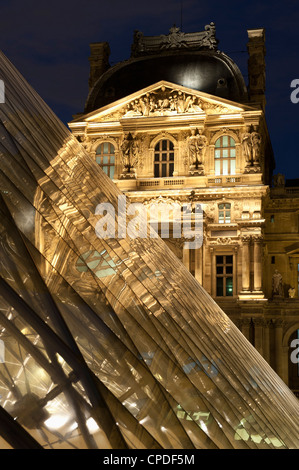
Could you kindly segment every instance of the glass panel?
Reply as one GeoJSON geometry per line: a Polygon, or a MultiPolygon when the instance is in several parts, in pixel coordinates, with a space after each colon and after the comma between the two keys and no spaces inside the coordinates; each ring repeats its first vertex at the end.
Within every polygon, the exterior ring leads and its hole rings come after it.
{"type": "Polygon", "coordinates": [[[216,273],[219,274],[223,274],[223,266],[217,266],[216,273]]]}
{"type": "Polygon", "coordinates": [[[233,159],[236,155],[236,151],[235,148],[231,148],[230,151],[230,155],[233,159]]]}
{"type": "Polygon", "coordinates": [[[162,164],[162,177],[166,177],[167,175],[167,166],[166,164],[162,164]]]}
{"type": "Polygon", "coordinates": [[[216,264],[223,264],[223,256],[217,255],[216,258],[216,264]]]}
{"type": "Polygon", "coordinates": [[[223,165],[223,170],[222,174],[224,175],[228,175],[228,160],[224,160],[222,161],[223,165]]]}
{"type": "Polygon", "coordinates": [[[233,262],[233,256],[232,255],[228,255],[227,257],[226,255],[226,264],[232,264],[233,262]]]}
{"type": "Polygon", "coordinates": [[[223,278],[221,277],[217,277],[216,286],[216,295],[219,296],[223,296],[223,278]]]}
{"type": "Polygon", "coordinates": [[[166,161],[167,159],[167,154],[166,153],[162,153],[162,161],[166,161]]]}
{"type": "Polygon", "coordinates": [[[106,166],[103,166],[102,168],[105,173],[109,176],[108,172],[108,168],[110,167],[106,166]]]}
{"type": "Polygon", "coordinates": [[[110,166],[110,175],[109,175],[112,180],[114,177],[115,167],[114,166],[110,166]]]}
{"type": "Polygon", "coordinates": [[[169,166],[169,176],[171,177],[173,176],[174,168],[174,163],[170,163],[169,166]]]}
{"type": "Polygon", "coordinates": [[[228,149],[223,149],[222,152],[222,157],[227,158],[228,156],[228,149]]]}
{"type": "Polygon", "coordinates": [[[107,156],[103,156],[103,164],[105,164],[109,163],[109,157],[107,156]]]}
{"type": "Polygon", "coordinates": [[[215,152],[215,158],[220,158],[220,149],[216,149],[215,152]]]}
{"type": "Polygon", "coordinates": [[[174,160],[174,153],[170,153],[169,156],[169,160],[174,160]]]}
{"type": "Polygon", "coordinates": [[[231,266],[226,266],[226,274],[232,274],[233,267],[231,266]]]}
{"type": "Polygon", "coordinates": [[[97,147],[96,154],[101,154],[102,152],[102,145],[100,145],[97,147]]]}
{"type": "Polygon", "coordinates": [[[221,146],[220,143],[220,139],[219,137],[215,143],[215,147],[220,147],[221,146]]]}
{"type": "Polygon", "coordinates": [[[226,280],[226,296],[232,296],[233,294],[233,281],[232,277],[227,277],[226,280]]]}
{"type": "Polygon", "coordinates": [[[115,156],[110,156],[110,163],[113,164],[115,163],[115,156]]]}
{"type": "MultiPolygon", "coordinates": [[[[114,212],[118,210],[118,191],[114,184],[107,184],[106,178],[98,178],[95,161],[84,162],[85,153],[73,136],[19,76],[1,53],[1,78],[5,83],[5,101],[0,108],[1,151],[7,158],[0,158],[0,335],[2,347],[0,369],[0,414],[2,435],[16,428],[17,446],[24,430],[42,448],[156,449],[216,449],[299,448],[298,401],[250,343],[198,283],[193,281],[175,255],[160,238],[149,240],[111,237],[104,240],[95,233],[95,209],[99,201],[109,201],[114,212]],[[8,430],[2,421],[3,409],[9,414],[11,423],[8,430]],[[75,266],[79,258],[82,264],[80,273],[75,266]],[[71,165],[73,178],[68,177],[71,165]]],[[[232,280],[230,276],[216,280],[218,294],[231,294],[232,280]]]]}
{"type": "Polygon", "coordinates": [[[222,145],[224,147],[228,147],[228,136],[223,136],[222,145]]]}
{"type": "Polygon", "coordinates": [[[167,140],[163,140],[162,143],[162,149],[163,151],[167,150],[167,140]]]}
{"type": "Polygon", "coordinates": [[[235,164],[236,166],[235,160],[230,160],[230,174],[233,175],[235,174],[235,164]]]}
{"type": "Polygon", "coordinates": [[[154,156],[155,161],[159,161],[160,154],[156,154],[155,152],[155,158],[154,156]]]}
{"type": "Polygon", "coordinates": [[[154,175],[155,177],[159,177],[160,175],[159,168],[159,164],[155,164],[157,165],[154,165],[154,175]]]}
{"type": "Polygon", "coordinates": [[[110,144],[110,153],[113,154],[115,153],[115,149],[113,144],[110,144]]]}
{"type": "Polygon", "coordinates": [[[96,161],[100,166],[102,163],[102,157],[98,156],[100,157],[96,157],[96,161]]]}
{"type": "Polygon", "coordinates": [[[105,154],[109,153],[109,143],[107,142],[106,141],[103,145],[103,153],[105,154]]]}
{"type": "Polygon", "coordinates": [[[235,147],[235,142],[233,138],[231,136],[230,139],[230,145],[231,147],[235,147]]]}
{"type": "Polygon", "coordinates": [[[220,162],[221,161],[217,160],[215,162],[215,174],[216,176],[220,175],[220,162]]]}

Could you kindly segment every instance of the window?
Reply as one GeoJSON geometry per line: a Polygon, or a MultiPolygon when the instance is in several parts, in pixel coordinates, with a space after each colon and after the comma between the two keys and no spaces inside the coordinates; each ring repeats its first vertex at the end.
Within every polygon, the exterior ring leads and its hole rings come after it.
{"type": "Polygon", "coordinates": [[[271,215],[270,218],[270,222],[273,223],[274,223],[274,215],[271,215]]]}
{"type": "Polygon", "coordinates": [[[113,145],[109,142],[104,142],[99,145],[96,151],[96,161],[107,175],[112,179],[114,178],[115,162],[115,150],[113,145]]]}
{"type": "Polygon", "coordinates": [[[216,293],[217,297],[225,297],[233,295],[233,255],[220,255],[222,256],[216,255],[216,293]]]}
{"type": "Polygon", "coordinates": [[[215,146],[215,175],[231,175],[235,174],[236,159],[236,155],[235,142],[233,138],[227,135],[224,135],[217,139],[215,146]]]}
{"type": "Polygon", "coordinates": [[[161,140],[156,144],[154,154],[154,177],[169,177],[173,176],[174,166],[174,147],[172,142],[168,140],[161,140]]]}
{"type": "Polygon", "coordinates": [[[231,221],[231,204],[227,203],[223,203],[218,205],[218,222],[221,223],[230,223],[231,221]]]}

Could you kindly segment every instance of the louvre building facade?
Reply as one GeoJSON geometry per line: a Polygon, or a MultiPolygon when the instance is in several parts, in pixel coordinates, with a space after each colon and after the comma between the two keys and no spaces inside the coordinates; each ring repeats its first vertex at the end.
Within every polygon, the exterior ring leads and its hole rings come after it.
{"type": "Polygon", "coordinates": [[[265,118],[265,50],[263,30],[248,30],[249,80],[248,88],[236,64],[219,49],[213,22],[200,33],[183,33],[175,26],[164,36],[148,37],[135,31],[130,59],[110,68],[108,43],[91,44],[89,92],[84,112],[76,116],[67,130],[4,55],[0,55],[0,77],[5,85],[5,102],[0,104],[0,415],[0,448],[87,449],[267,449],[299,448],[299,402],[293,391],[299,390],[297,365],[291,361],[290,341],[296,337],[299,326],[296,309],[298,293],[297,245],[298,239],[296,181],[289,183],[279,174],[272,188],[274,161],[265,118]],[[187,229],[178,234],[176,220],[184,218],[187,229]],[[193,229],[200,220],[201,236],[193,229]],[[137,216],[129,208],[140,208],[137,216]]]}

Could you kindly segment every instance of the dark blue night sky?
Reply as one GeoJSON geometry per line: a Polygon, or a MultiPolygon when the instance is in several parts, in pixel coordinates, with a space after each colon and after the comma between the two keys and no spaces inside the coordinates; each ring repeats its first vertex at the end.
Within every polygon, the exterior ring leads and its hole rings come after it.
{"type": "Polygon", "coordinates": [[[260,2],[254,0],[249,2],[239,1],[155,0],[146,2],[110,0],[106,1],[87,0],[83,2],[75,0],[29,1],[12,0],[4,4],[2,0],[0,11],[0,48],[65,124],[71,120],[73,114],[83,111],[88,89],[90,42],[108,41],[111,49],[110,65],[129,58],[134,29],[140,30],[146,35],[167,34],[174,23],[185,32],[202,31],[212,20],[216,25],[216,31],[220,49],[233,58],[241,70],[247,84],[247,29],[266,28],[266,64],[267,102],[266,115],[276,161],[275,173],[282,172],[289,178],[299,178],[299,152],[298,143],[299,105],[291,102],[291,81],[299,78],[299,2],[295,0],[260,2]]]}

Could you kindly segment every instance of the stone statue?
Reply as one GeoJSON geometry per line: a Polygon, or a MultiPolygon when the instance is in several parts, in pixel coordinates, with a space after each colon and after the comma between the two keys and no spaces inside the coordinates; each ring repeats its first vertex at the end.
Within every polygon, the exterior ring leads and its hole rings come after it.
{"type": "Polygon", "coordinates": [[[261,135],[255,130],[251,133],[252,151],[252,161],[253,165],[258,165],[260,161],[261,151],[261,135]]]}
{"type": "Polygon", "coordinates": [[[280,173],[277,173],[279,174],[273,176],[273,181],[274,187],[281,187],[285,186],[285,176],[280,173]]]}
{"type": "Polygon", "coordinates": [[[245,158],[246,164],[246,165],[251,164],[252,145],[251,140],[251,135],[247,130],[242,136],[242,142],[243,154],[245,158]]]}
{"type": "Polygon", "coordinates": [[[130,173],[135,175],[135,168],[138,162],[138,145],[137,140],[133,137],[131,133],[130,132],[124,140],[121,146],[121,152],[124,170],[123,168],[123,175],[127,174],[131,174],[130,173]]]}
{"type": "Polygon", "coordinates": [[[246,164],[245,169],[246,172],[255,172],[260,170],[261,149],[262,143],[262,139],[260,134],[254,126],[254,130],[250,132],[250,128],[247,128],[245,133],[242,136],[242,140],[243,156],[244,154],[246,164]]]}
{"type": "Polygon", "coordinates": [[[278,271],[276,268],[272,277],[272,295],[275,296],[283,297],[283,289],[282,276],[278,271]]]}
{"type": "Polygon", "coordinates": [[[291,287],[288,289],[289,297],[290,298],[294,298],[295,296],[295,288],[291,287]]]}
{"type": "Polygon", "coordinates": [[[203,169],[205,153],[207,145],[207,138],[202,132],[198,130],[192,129],[191,132],[191,136],[188,137],[189,160],[190,168],[190,172],[193,173],[195,172],[199,174],[203,174],[203,169]]]}

